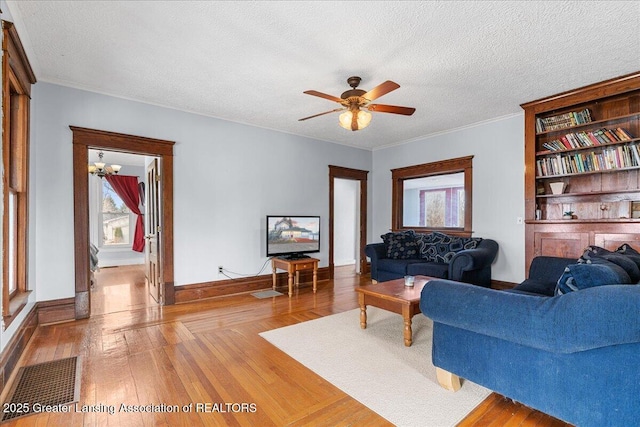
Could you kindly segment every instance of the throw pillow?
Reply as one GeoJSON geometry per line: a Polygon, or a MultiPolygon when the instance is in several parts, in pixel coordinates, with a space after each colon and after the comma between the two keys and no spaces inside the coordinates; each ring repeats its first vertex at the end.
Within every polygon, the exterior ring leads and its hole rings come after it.
{"type": "Polygon", "coordinates": [[[622,245],[614,252],[618,253],[623,254],[636,263],[636,264],[640,269],[640,253],[630,246],[630,245],[626,243],[622,245]]]}
{"type": "Polygon", "coordinates": [[[417,245],[415,241],[415,234],[413,230],[409,230],[401,232],[393,232],[387,233],[381,236],[387,250],[387,258],[394,259],[409,259],[418,257],[418,252],[417,245]]]}
{"type": "Polygon", "coordinates": [[[420,258],[427,260],[435,259],[436,252],[433,243],[434,233],[429,233],[427,234],[416,234],[416,243],[418,247],[418,253],[420,258]]]}
{"type": "Polygon", "coordinates": [[[623,268],[630,278],[633,283],[640,281],[640,268],[637,263],[628,256],[621,253],[612,252],[597,246],[588,246],[581,257],[579,258],[578,263],[589,263],[589,262],[597,259],[601,259],[612,262],[617,265],[623,268]]]}
{"type": "Polygon", "coordinates": [[[434,257],[429,257],[430,261],[441,263],[449,263],[456,253],[468,249],[475,249],[482,238],[471,238],[452,236],[439,232],[435,232],[432,241],[434,257]]]}
{"type": "Polygon", "coordinates": [[[613,263],[600,260],[598,263],[580,263],[567,266],[563,274],[558,281],[555,291],[555,295],[562,295],[571,292],[598,286],[618,284],[630,284],[632,281],[624,269],[613,263]]]}

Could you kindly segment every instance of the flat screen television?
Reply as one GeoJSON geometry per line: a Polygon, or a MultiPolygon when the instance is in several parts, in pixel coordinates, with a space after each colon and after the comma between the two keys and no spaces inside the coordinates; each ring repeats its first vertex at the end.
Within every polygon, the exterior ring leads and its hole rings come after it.
{"type": "Polygon", "coordinates": [[[320,251],[320,216],[285,216],[267,215],[266,220],[266,227],[267,257],[278,256],[290,259],[305,258],[307,253],[314,253],[320,251]]]}

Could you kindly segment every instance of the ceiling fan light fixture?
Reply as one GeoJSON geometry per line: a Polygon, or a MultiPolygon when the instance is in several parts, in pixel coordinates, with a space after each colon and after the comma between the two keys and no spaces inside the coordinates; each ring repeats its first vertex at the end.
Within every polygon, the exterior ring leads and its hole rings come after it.
{"type": "Polygon", "coordinates": [[[371,113],[358,109],[346,111],[339,116],[339,123],[341,127],[347,130],[354,130],[352,131],[360,130],[366,128],[370,124],[371,118],[371,113]],[[354,121],[354,113],[357,114],[355,121],[355,129],[353,125],[354,121]]]}

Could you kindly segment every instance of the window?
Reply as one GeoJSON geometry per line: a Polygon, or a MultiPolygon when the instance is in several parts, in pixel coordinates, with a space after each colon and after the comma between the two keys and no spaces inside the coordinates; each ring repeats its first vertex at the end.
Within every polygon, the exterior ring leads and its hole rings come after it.
{"type": "Polygon", "coordinates": [[[2,251],[7,255],[3,257],[2,292],[2,309],[5,328],[13,320],[15,316],[26,303],[27,290],[28,196],[29,132],[30,88],[36,81],[13,24],[2,20],[3,36],[3,57],[2,61],[3,91],[3,118],[2,161],[5,172],[2,183],[3,208],[2,224],[4,237],[2,251]]]}
{"type": "Polygon", "coordinates": [[[102,246],[111,247],[122,245],[131,245],[131,231],[134,230],[136,220],[135,216],[129,209],[113,189],[106,179],[102,179],[100,188],[101,190],[101,208],[99,222],[102,226],[100,230],[100,241],[102,246]]]}
{"type": "Polygon", "coordinates": [[[438,162],[418,165],[392,170],[393,192],[392,228],[396,230],[411,229],[425,232],[439,230],[454,234],[471,235],[472,156],[438,162]]]}

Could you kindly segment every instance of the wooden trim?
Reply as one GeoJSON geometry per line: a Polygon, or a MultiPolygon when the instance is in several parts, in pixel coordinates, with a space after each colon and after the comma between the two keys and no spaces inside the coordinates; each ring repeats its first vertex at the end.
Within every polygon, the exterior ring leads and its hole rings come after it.
{"type": "Polygon", "coordinates": [[[369,271],[369,265],[366,260],[365,249],[367,238],[367,223],[368,187],[367,185],[368,171],[348,168],[339,166],[329,165],[329,271],[331,280],[334,276],[334,220],[335,216],[334,195],[334,178],[356,180],[360,182],[360,220],[359,241],[360,263],[360,274],[367,274],[369,271]]]}
{"type": "Polygon", "coordinates": [[[518,283],[504,281],[494,280],[492,278],[491,283],[491,289],[503,290],[510,289],[511,289],[518,285],[518,283]]]}
{"type": "Polygon", "coordinates": [[[29,312],[18,328],[18,329],[0,355],[0,392],[1,394],[18,363],[30,339],[39,325],[74,320],[75,314],[75,297],[60,299],[35,303],[29,312]]]}
{"type": "Polygon", "coordinates": [[[23,321],[2,352],[0,356],[0,392],[4,389],[19,360],[29,341],[36,329],[38,321],[37,310],[37,306],[34,305],[23,321]]]}
{"type": "MultiPolygon", "coordinates": [[[[183,303],[208,298],[218,297],[258,291],[268,289],[272,289],[273,283],[272,274],[244,278],[232,279],[177,286],[175,288],[175,303],[183,303]]],[[[278,288],[286,294],[288,287],[288,274],[285,272],[277,273],[276,283],[278,288]]],[[[313,275],[313,271],[300,271],[300,279],[301,287],[312,286],[313,275]]],[[[320,267],[317,272],[317,281],[329,280],[330,270],[328,267],[320,267]]]]}
{"type": "Polygon", "coordinates": [[[169,141],[111,132],[70,126],[73,133],[73,153],[75,264],[76,319],[88,318],[90,314],[89,223],[88,184],[87,166],[88,162],[88,149],[106,149],[136,154],[156,156],[161,158],[162,196],[162,235],[161,262],[164,296],[164,304],[174,304],[174,299],[173,212],[173,149],[174,141],[169,141]]]}
{"type": "Polygon", "coordinates": [[[37,304],[37,310],[38,324],[41,325],[75,320],[75,297],[47,301],[39,302],[37,304]]]}
{"type": "Polygon", "coordinates": [[[472,210],[473,206],[472,199],[472,192],[473,186],[472,182],[473,174],[472,156],[463,157],[416,165],[393,169],[391,170],[392,176],[392,210],[391,229],[395,231],[402,230],[411,229],[417,232],[425,232],[440,231],[453,235],[470,236],[472,233],[472,210]],[[465,198],[465,223],[464,228],[444,228],[440,229],[420,227],[404,227],[402,222],[403,214],[403,180],[453,173],[464,172],[465,198]]]}
{"type": "Polygon", "coordinates": [[[31,86],[37,82],[35,75],[33,71],[16,29],[13,23],[8,21],[2,20],[2,27],[6,36],[3,40],[3,50],[8,53],[8,65],[14,71],[16,76],[19,81],[24,93],[30,97],[30,92],[31,86]]]}
{"type": "Polygon", "coordinates": [[[2,163],[4,172],[2,177],[3,189],[3,199],[2,232],[3,238],[2,249],[4,254],[9,254],[9,199],[12,191],[16,198],[16,225],[14,266],[16,282],[16,291],[11,295],[9,291],[9,256],[3,256],[2,291],[2,311],[5,327],[13,321],[25,305],[28,297],[27,287],[28,279],[28,216],[29,186],[28,182],[29,168],[30,90],[36,80],[16,30],[12,23],[3,20],[2,63],[2,92],[3,100],[2,107],[4,112],[2,146],[2,163]]]}
{"type": "Polygon", "coordinates": [[[640,85],[640,71],[607,80],[550,96],[522,104],[521,107],[526,110],[530,110],[534,114],[538,114],[542,112],[548,111],[581,103],[591,100],[637,90],[640,85]]]}

